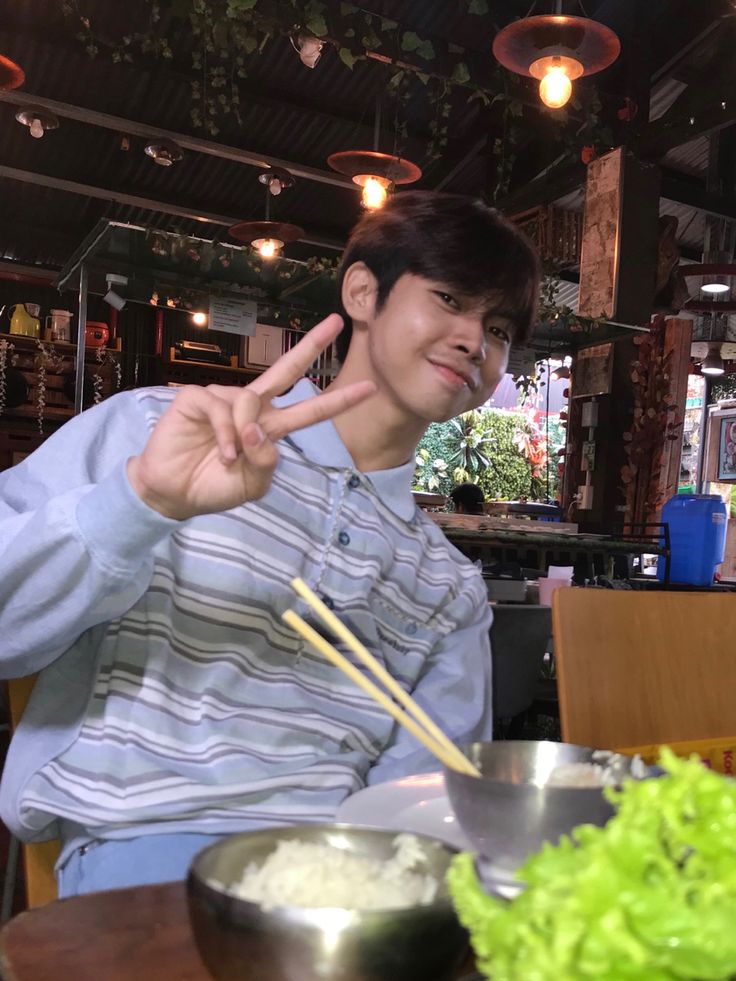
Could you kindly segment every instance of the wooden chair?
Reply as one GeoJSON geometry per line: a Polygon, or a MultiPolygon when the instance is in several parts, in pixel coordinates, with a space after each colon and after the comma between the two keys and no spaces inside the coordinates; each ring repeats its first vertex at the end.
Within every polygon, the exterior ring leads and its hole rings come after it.
{"type": "Polygon", "coordinates": [[[667,742],[736,736],[736,711],[733,704],[736,687],[736,598],[733,594],[566,589],[556,591],[553,598],[553,633],[556,653],[562,736],[564,741],[603,748],[637,747],[667,742]]]}
{"type": "MultiPolygon", "coordinates": [[[[53,868],[60,852],[60,843],[57,839],[45,842],[22,845],[25,869],[26,895],[28,908],[44,905],[58,897],[57,884],[53,868]]],[[[12,731],[16,728],[26,707],[36,680],[36,675],[8,681],[8,691],[11,726],[12,731]]]]}

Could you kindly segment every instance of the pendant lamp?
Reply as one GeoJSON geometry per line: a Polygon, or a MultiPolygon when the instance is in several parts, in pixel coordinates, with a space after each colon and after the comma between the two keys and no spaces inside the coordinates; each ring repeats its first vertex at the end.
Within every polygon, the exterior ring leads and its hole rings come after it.
{"type": "Polygon", "coordinates": [[[0,55],[0,90],[12,90],[21,86],[25,80],[25,73],[17,64],[7,57],[0,55]]]}
{"type": "Polygon", "coordinates": [[[302,228],[293,224],[271,220],[270,215],[270,202],[272,196],[280,194],[282,190],[293,185],[293,177],[285,171],[273,169],[259,174],[259,181],[266,185],[266,199],[265,220],[240,222],[230,228],[229,233],[234,240],[251,245],[263,259],[270,259],[278,256],[285,245],[303,237],[305,233],[302,228]]]}
{"type": "Polygon", "coordinates": [[[383,206],[393,186],[414,183],[422,177],[422,171],[418,166],[401,157],[376,151],[349,150],[331,154],[327,159],[327,163],[332,169],[349,177],[357,185],[363,189],[361,198],[363,206],[369,210],[374,210],[383,206]]]}
{"type": "Polygon", "coordinates": [[[511,23],[496,35],[492,48],[495,58],[510,71],[540,80],[539,92],[541,101],[550,108],[562,108],[569,100],[572,93],[572,83],[575,79],[602,71],[616,60],[620,52],[620,39],[611,29],[589,18],[561,15],[562,3],[558,0],[555,14],[530,16],[511,23]]]}
{"type": "Polygon", "coordinates": [[[337,172],[349,177],[357,185],[362,188],[361,203],[368,210],[376,210],[384,206],[391,190],[397,185],[414,183],[422,177],[422,171],[418,166],[398,155],[379,152],[381,121],[381,96],[377,97],[374,127],[373,150],[350,150],[333,153],[327,159],[328,165],[337,172]]]}

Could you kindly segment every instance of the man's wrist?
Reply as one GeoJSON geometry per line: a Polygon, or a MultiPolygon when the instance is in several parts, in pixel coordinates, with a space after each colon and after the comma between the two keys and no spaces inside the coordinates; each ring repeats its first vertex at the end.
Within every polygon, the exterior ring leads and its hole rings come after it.
{"type": "Polygon", "coordinates": [[[149,488],[143,476],[139,456],[129,458],[127,465],[127,479],[133,491],[142,502],[166,518],[180,520],[180,516],[174,513],[171,507],[149,488]]]}

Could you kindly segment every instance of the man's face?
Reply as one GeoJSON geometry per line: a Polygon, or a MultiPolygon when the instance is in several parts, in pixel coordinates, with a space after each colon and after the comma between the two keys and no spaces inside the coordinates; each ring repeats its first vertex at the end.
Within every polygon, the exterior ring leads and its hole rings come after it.
{"type": "Polygon", "coordinates": [[[405,273],[395,285],[381,311],[370,318],[365,339],[372,378],[394,403],[416,419],[425,423],[444,421],[486,403],[506,371],[513,329],[509,314],[502,311],[502,298],[470,299],[454,293],[444,284],[405,273]]]}

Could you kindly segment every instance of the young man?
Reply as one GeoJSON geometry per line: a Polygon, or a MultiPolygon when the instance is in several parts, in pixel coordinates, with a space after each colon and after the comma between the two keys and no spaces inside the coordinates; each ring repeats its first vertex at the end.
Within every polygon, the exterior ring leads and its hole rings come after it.
{"type": "Polygon", "coordinates": [[[271,824],[330,820],[343,798],[369,783],[437,767],[435,762],[372,701],[296,637],[280,619],[287,607],[306,612],[289,585],[300,574],[458,743],[491,733],[487,601],[479,574],[414,506],[411,491],[415,446],[428,425],[486,402],[504,373],[511,341],[524,336],[532,322],[538,285],[538,261],[522,234],[480,203],[446,194],[404,193],[358,224],[346,250],[339,284],[345,325],[338,341],[342,371],[324,395],[299,377],[340,330],[340,317],[330,316],[249,387],[149,389],[120,394],[72,420],[20,465],[0,475],[0,633],[5,677],[41,671],[32,698],[13,740],[1,787],[2,820],[26,841],[61,836],[60,895],[184,877],[192,855],[215,836],[271,824]]]}

